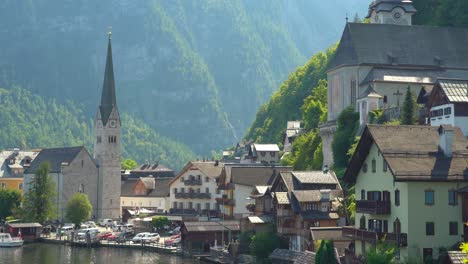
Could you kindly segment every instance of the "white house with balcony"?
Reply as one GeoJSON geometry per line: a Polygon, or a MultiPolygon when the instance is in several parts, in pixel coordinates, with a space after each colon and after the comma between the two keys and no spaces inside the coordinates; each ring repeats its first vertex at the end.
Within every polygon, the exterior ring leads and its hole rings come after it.
{"type": "Polygon", "coordinates": [[[216,178],[220,176],[223,164],[217,161],[190,161],[174,179],[170,181],[169,186],[170,190],[169,203],[170,208],[169,212],[172,214],[179,214],[184,215],[188,214],[195,215],[201,215],[211,217],[217,216],[220,209],[219,205],[216,201],[216,197],[222,197],[217,188],[216,178]]]}

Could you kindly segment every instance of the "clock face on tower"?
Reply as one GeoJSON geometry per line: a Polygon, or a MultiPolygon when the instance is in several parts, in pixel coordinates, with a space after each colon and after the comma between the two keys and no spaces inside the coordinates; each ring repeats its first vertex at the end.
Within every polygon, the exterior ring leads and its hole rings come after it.
{"type": "Polygon", "coordinates": [[[110,127],[115,128],[117,123],[116,124],[116,120],[110,120],[110,124],[109,122],[110,126],[110,127]]]}

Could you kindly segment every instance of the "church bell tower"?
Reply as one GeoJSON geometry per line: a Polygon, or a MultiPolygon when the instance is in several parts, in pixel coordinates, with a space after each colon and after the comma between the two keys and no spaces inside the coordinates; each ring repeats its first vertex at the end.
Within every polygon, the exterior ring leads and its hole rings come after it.
{"type": "Polygon", "coordinates": [[[121,182],[120,168],[121,154],[121,121],[117,105],[112,56],[112,48],[111,41],[112,35],[109,31],[107,54],[104,78],[100,105],[97,111],[95,123],[94,157],[99,167],[98,184],[98,195],[97,210],[98,218],[103,218],[120,219],[120,204],[121,182]]]}
{"type": "Polygon", "coordinates": [[[369,9],[369,14],[365,17],[370,19],[370,23],[377,24],[385,24],[408,25],[412,25],[412,16],[417,12],[411,0],[376,0],[370,4],[369,9]]]}

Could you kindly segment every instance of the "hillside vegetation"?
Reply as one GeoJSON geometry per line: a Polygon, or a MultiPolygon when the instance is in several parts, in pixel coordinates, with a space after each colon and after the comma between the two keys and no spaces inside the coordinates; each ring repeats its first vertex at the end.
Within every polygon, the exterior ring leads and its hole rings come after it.
{"type": "MultiPolygon", "coordinates": [[[[13,148],[29,149],[34,148],[45,148],[86,145],[91,154],[93,153],[94,125],[94,119],[87,119],[81,106],[69,101],[63,104],[57,102],[53,99],[49,99],[33,94],[29,91],[18,87],[13,87],[9,89],[0,88],[0,122],[2,126],[0,130],[0,149],[13,148]]],[[[135,159],[139,162],[150,161],[158,161],[174,169],[180,169],[189,160],[196,158],[195,154],[186,146],[161,135],[144,123],[128,114],[122,114],[122,157],[135,159]]]]}
{"type": "Polygon", "coordinates": [[[259,106],[267,100],[278,86],[294,68],[304,63],[310,55],[328,46],[338,38],[346,13],[351,14],[368,4],[361,0],[335,0],[323,1],[297,0],[199,0],[195,1],[177,0],[157,0],[135,1],[128,0],[34,1],[2,0],[0,4],[1,41],[0,60],[0,87],[10,87],[18,85],[38,95],[53,98],[58,102],[66,104],[67,100],[82,104],[83,115],[88,119],[93,118],[98,104],[103,75],[108,27],[112,25],[114,61],[119,109],[143,121],[163,135],[184,143],[198,153],[206,154],[236,142],[246,130],[259,106]]]}

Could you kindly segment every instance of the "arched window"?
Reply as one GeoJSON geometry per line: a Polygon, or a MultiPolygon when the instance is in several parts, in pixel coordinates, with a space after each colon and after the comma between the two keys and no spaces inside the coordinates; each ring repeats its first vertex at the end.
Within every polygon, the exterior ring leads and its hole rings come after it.
{"type": "Polygon", "coordinates": [[[399,219],[397,217],[393,224],[394,225],[394,229],[393,232],[397,234],[401,233],[401,224],[399,219]]]}
{"type": "Polygon", "coordinates": [[[376,161],[374,158],[372,161],[372,172],[375,173],[376,171],[376,161]]]}
{"type": "Polygon", "coordinates": [[[361,200],[366,200],[366,193],[364,189],[362,189],[361,192],[361,200]]]}

